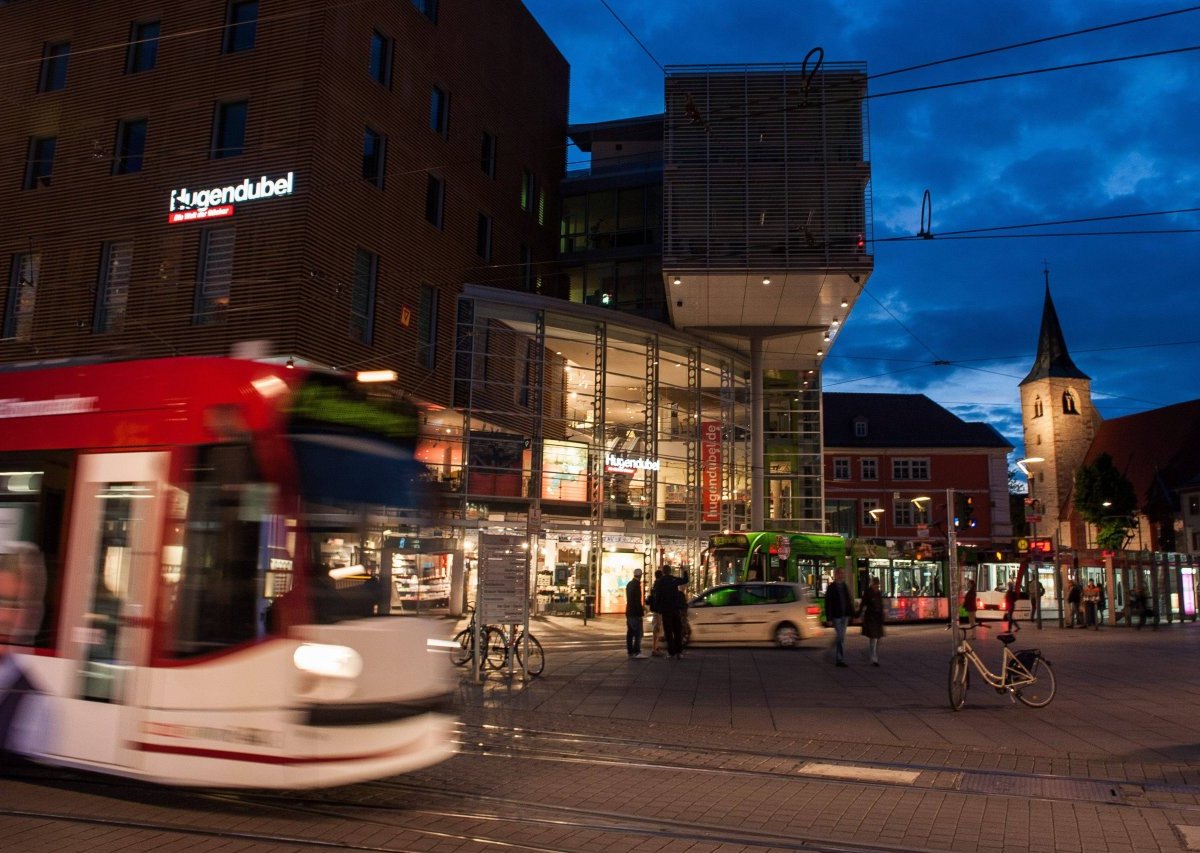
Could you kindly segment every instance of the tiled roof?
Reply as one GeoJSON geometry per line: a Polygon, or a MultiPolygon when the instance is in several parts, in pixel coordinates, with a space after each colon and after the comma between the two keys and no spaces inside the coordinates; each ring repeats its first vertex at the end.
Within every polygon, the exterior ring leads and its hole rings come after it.
{"type": "Polygon", "coordinates": [[[921,394],[824,393],[823,398],[823,434],[826,447],[850,448],[855,447],[1001,448],[1012,449],[1012,445],[991,426],[985,423],[964,421],[921,394]],[[855,437],[855,423],[860,417],[867,420],[867,433],[865,437],[855,437]]]}
{"type": "Polygon", "coordinates": [[[1112,457],[1115,466],[1132,484],[1140,506],[1163,500],[1162,489],[1172,490],[1196,481],[1200,474],[1200,400],[1194,400],[1102,422],[1084,463],[1090,465],[1104,452],[1112,457]]]}

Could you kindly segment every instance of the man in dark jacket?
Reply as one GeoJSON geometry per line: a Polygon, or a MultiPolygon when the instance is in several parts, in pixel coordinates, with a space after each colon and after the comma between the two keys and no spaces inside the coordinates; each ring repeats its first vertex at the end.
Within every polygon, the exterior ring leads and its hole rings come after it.
{"type": "Polygon", "coordinates": [[[684,604],[681,588],[688,583],[688,574],[685,570],[681,578],[671,574],[671,567],[663,565],[662,576],[656,580],[653,589],[654,606],[661,618],[669,656],[674,660],[682,656],[682,616],[684,604]]]}
{"type": "Polygon", "coordinates": [[[825,617],[835,629],[835,659],[837,667],[846,667],[844,651],[844,644],[847,625],[854,612],[854,602],[844,578],[845,574],[843,569],[837,568],[834,574],[834,580],[827,585],[825,592],[825,617]]]}
{"type": "Polygon", "coordinates": [[[627,653],[631,659],[645,657],[641,652],[641,642],[643,634],[644,616],[644,606],[642,592],[642,569],[634,569],[633,578],[626,586],[627,653]]]}

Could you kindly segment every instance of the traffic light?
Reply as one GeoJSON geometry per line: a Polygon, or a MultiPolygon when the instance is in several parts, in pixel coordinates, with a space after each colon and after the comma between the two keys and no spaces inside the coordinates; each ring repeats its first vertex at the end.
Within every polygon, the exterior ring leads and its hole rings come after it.
{"type": "Polygon", "coordinates": [[[974,516],[974,512],[973,497],[962,494],[955,494],[955,509],[954,524],[957,529],[968,529],[976,527],[978,523],[974,516]]]}

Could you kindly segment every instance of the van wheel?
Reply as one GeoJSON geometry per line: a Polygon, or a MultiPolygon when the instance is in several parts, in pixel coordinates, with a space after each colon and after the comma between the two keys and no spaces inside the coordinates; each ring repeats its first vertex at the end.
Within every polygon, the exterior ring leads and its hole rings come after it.
{"type": "Polygon", "coordinates": [[[789,623],[784,623],[776,628],[774,638],[776,644],[782,648],[793,648],[797,646],[799,642],[799,633],[795,626],[789,623]]]}

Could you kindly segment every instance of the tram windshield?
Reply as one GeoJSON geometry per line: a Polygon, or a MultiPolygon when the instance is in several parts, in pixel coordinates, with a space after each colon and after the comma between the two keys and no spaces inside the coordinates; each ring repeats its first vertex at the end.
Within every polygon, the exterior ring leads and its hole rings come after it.
{"type": "Polygon", "coordinates": [[[319,375],[300,387],[287,411],[289,418],[285,435],[266,435],[261,453],[247,440],[198,447],[174,504],[186,517],[166,551],[164,563],[165,610],[174,631],[163,653],[179,659],[207,654],[285,631],[289,626],[314,622],[330,623],[387,614],[390,604],[387,539],[413,509],[429,510],[423,467],[413,457],[411,410],[393,400],[368,398],[357,386],[319,375]],[[286,458],[295,472],[293,491],[290,477],[264,472],[269,456],[274,465],[286,458]]]}

